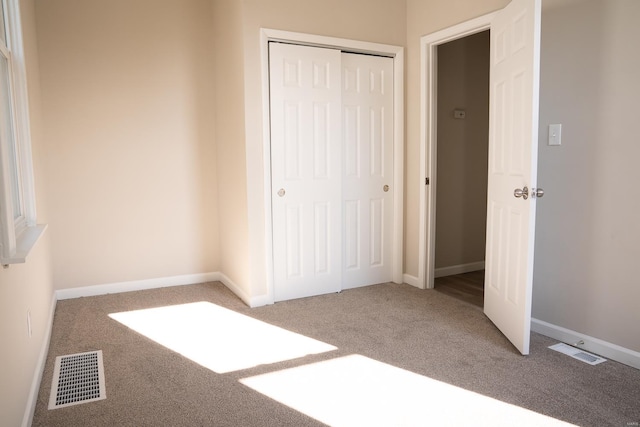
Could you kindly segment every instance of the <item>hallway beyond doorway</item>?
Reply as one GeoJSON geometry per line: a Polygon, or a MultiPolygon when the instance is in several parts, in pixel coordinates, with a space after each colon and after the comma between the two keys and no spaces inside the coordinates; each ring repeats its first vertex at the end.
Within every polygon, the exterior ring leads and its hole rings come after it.
{"type": "Polygon", "coordinates": [[[440,277],[435,279],[435,290],[482,308],[484,301],[484,281],[485,269],[456,275],[440,277]]]}

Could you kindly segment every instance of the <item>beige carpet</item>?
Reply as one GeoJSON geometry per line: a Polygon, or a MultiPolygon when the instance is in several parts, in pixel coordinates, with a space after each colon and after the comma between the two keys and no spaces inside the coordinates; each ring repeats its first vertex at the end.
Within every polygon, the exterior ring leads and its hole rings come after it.
{"type": "Polygon", "coordinates": [[[422,291],[406,285],[385,284],[249,309],[220,283],[196,285],[58,301],[50,347],[34,417],[34,426],[299,426],[326,425],[554,425],[561,420],[581,426],[627,426],[640,421],[640,371],[610,360],[594,367],[546,348],[557,341],[532,333],[531,355],[521,357],[477,307],[433,291],[422,291]],[[53,410],[47,409],[55,356],[102,349],[103,353],[107,399],[53,410]]]}

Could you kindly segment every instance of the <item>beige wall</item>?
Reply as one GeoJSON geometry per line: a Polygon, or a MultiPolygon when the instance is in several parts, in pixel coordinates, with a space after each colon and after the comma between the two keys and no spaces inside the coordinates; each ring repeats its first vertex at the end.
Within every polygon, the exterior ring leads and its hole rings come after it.
{"type": "Polygon", "coordinates": [[[419,173],[420,103],[420,37],[489,13],[502,8],[509,3],[509,0],[407,0],[407,23],[406,34],[407,40],[406,105],[406,123],[405,204],[405,273],[416,277],[418,273],[419,203],[419,191],[424,182],[424,178],[419,173]]]}
{"type": "Polygon", "coordinates": [[[243,13],[244,9],[241,1],[233,0],[213,0],[215,54],[216,116],[217,171],[220,184],[218,192],[219,220],[220,224],[219,237],[220,244],[219,261],[220,270],[248,296],[249,271],[248,236],[247,180],[245,140],[244,93],[243,13]]]}
{"type": "Polygon", "coordinates": [[[45,119],[47,180],[54,283],[58,289],[168,276],[216,271],[218,266],[216,154],[214,141],[213,46],[212,10],[210,0],[112,0],[59,0],[36,2],[43,110],[45,119]]]}
{"type": "Polygon", "coordinates": [[[50,259],[50,234],[45,233],[33,250],[25,264],[16,264],[6,269],[0,270],[0,335],[2,339],[2,350],[0,350],[0,362],[2,366],[0,373],[0,412],[2,416],[2,425],[13,426],[20,426],[27,407],[29,395],[34,376],[40,374],[39,357],[50,327],[50,315],[53,302],[53,288],[51,280],[50,259]],[[31,314],[32,336],[28,337],[27,316],[29,310],[31,314]]]}
{"type": "Polygon", "coordinates": [[[486,214],[489,104],[489,31],[470,36],[438,46],[438,78],[437,145],[436,220],[435,267],[442,268],[484,261],[485,245],[486,214]],[[466,119],[454,119],[455,109],[463,109],[466,114],[466,119]]]}
{"type": "Polygon", "coordinates": [[[542,17],[541,102],[538,184],[547,191],[538,204],[535,260],[533,317],[640,352],[640,321],[638,275],[636,269],[640,231],[637,212],[640,208],[635,187],[638,174],[637,160],[640,156],[640,131],[637,114],[640,95],[640,52],[634,44],[640,37],[640,2],[633,0],[583,0],[570,2],[548,2],[542,17]],[[552,123],[563,124],[563,146],[553,147],[546,145],[547,126],[552,123]]]}
{"type": "Polygon", "coordinates": [[[264,181],[262,123],[262,104],[259,31],[261,27],[372,42],[403,46],[405,42],[405,2],[396,0],[352,0],[348,2],[340,0],[317,1],[305,0],[244,0],[244,41],[245,123],[247,150],[247,186],[248,208],[251,216],[249,224],[249,264],[252,269],[247,290],[257,296],[266,294],[265,237],[266,230],[264,222],[264,181]]]}
{"type": "MultiPolygon", "coordinates": [[[[34,248],[25,264],[15,264],[6,269],[0,268],[0,336],[2,340],[0,355],[0,412],[2,418],[0,424],[10,426],[21,426],[27,407],[30,388],[35,375],[40,374],[38,360],[48,331],[53,298],[53,290],[50,267],[50,233],[46,232],[34,248]],[[32,336],[28,337],[27,318],[27,311],[31,312],[32,336]]],[[[44,134],[41,127],[40,100],[34,9],[32,0],[22,0],[21,4],[29,96],[36,196],[39,222],[47,222],[45,200],[45,182],[42,166],[42,149],[44,134]]]]}

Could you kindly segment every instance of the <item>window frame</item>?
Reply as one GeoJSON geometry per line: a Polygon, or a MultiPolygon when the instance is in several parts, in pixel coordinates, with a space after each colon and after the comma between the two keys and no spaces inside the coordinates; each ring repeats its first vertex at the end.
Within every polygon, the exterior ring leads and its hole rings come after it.
{"type": "Polygon", "coordinates": [[[47,225],[37,225],[36,220],[35,191],[34,186],[28,97],[25,60],[19,4],[19,0],[0,0],[3,5],[6,46],[0,41],[1,54],[6,57],[8,62],[9,112],[13,128],[13,139],[3,132],[0,137],[0,263],[5,266],[9,264],[25,262],[26,257],[45,229],[47,225]],[[20,200],[20,215],[14,216],[14,188],[20,200]]]}

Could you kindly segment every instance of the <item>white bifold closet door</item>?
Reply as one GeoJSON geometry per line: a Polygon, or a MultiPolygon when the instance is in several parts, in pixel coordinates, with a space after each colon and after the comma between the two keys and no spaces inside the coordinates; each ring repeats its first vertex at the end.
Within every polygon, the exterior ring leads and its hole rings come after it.
{"type": "Polygon", "coordinates": [[[274,299],[278,301],[335,292],[345,289],[390,281],[392,272],[391,254],[393,198],[393,62],[392,58],[346,53],[333,49],[277,43],[270,43],[270,86],[274,299]]]}

